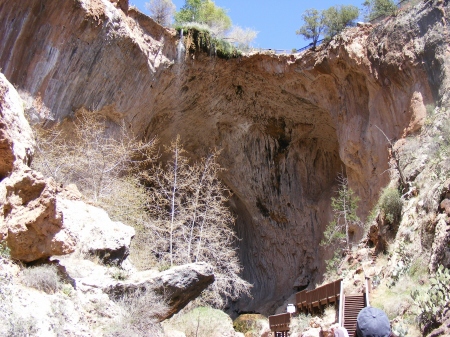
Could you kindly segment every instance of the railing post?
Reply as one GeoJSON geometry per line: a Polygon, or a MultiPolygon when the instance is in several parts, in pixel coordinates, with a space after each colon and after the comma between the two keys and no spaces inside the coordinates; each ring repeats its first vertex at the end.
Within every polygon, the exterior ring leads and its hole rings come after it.
{"type": "Polygon", "coordinates": [[[365,293],[366,299],[366,306],[369,307],[370,305],[369,299],[370,289],[369,285],[370,279],[369,277],[365,277],[365,289],[366,295],[365,293]]]}
{"type": "Polygon", "coordinates": [[[341,280],[340,292],[339,303],[339,325],[342,326],[343,322],[343,317],[342,312],[343,310],[344,294],[343,280],[341,280]]]}

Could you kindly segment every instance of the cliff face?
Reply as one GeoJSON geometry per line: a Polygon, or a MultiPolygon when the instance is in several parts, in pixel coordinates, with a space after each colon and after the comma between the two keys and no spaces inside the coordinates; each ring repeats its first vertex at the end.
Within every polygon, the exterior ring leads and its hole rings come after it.
{"type": "Polygon", "coordinates": [[[330,199],[335,189],[337,173],[343,171],[348,175],[351,186],[362,199],[361,216],[365,215],[376,200],[381,187],[387,183],[388,153],[387,142],[379,127],[390,139],[406,136],[419,130],[426,116],[425,105],[445,99],[448,92],[448,52],[446,17],[449,3],[441,1],[436,5],[424,4],[378,26],[364,25],[349,29],[318,50],[295,55],[258,54],[225,60],[199,52],[177,55],[178,38],[174,31],[166,30],[132,8],[125,13],[107,0],[64,0],[48,2],[29,0],[14,2],[0,0],[0,67],[11,82],[34,95],[39,94],[58,119],[67,116],[81,106],[101,110],[115,121],[124,119],[130,127],[144,137],[157,136],[166,144],[179,133],[187,149],[195,156],[205,155],[212,147],[222,148],[221,165],[226,168],[222,178],[234,193],[231,205],[237,215],[237,233],[242,239],[239,244],[245,279],[254,284],[252,301],[236,304],[236,310],[271,312],[276,302],[290,295],[295,287],[307,286],[323,267],[323,253],[318,247],[324,229],[330,218],[330,199]]]}

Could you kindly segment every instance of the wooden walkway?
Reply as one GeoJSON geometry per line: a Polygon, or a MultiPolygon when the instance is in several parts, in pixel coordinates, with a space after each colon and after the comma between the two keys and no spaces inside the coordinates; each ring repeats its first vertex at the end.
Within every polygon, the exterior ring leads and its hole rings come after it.
{"type": "MultiPolygon", "coordinates": [[[[312,313],[321,311],[330,304],[334,304],[339,315],[339,324],[347,329],[351,337],[356,329],[356,320],[360,310],[369,305],[369,294],[371,290],[370,283],[370,279],[366,278],[365,285],[365,292],[363,293],[345,296],[343,292],[342,279],[329,283],[310,291],[306,290],[296,293],[296,308],[297,312],[312,313]]],[[[287,337],[289,334],[289,327],[292,315],[290,312],[281,314],[269,316],[269,322],[270,328],[275,337],[287,337]]]]}
{"type": "Polygon", "coordinates": [[[337,280],[322,286],[310,291],[304,290],[296,294],[296,304],[298,311],[306,313],[313,313],[316,309],[321,310],[326,306],[335,303],[336,305],[340,297],[342,279],[337,280]]]}
{"type": "Polygon", "coordinates": [[[274,332],[275,337],[287,337],[290,328],[289,327],[291,319],[292,314],[288,313],[284,313],[282,314],[281,314],[269,316],[269,323],[271,331],[274,332]]]}

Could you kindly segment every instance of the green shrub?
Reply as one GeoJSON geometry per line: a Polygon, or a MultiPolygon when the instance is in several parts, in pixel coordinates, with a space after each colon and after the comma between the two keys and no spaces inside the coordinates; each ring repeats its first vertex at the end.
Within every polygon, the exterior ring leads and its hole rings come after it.
{"type": "Polygon", "coordinates": [[[184,314],[175,317],[170,320],[165,327],[165,330],[169,329],[183,332],[187,337],[206,336],[226,336],[234,334],[233,324],[231,319],[227,314],[220,310],[207,307],[198,307],[184,314]]]}
{"type": "Polygon", "coordinates": [[[413,258],[408,271],[409,276],[416,280],[418,280],[420,277],[428,274],[428,264],[423,255],[420,255],[420,256],[413,258]]]}
{"type": "Polygon", "coordinates": [[[128,273],[124,270],[120,268],[114,266],[110,266],[112,267],[108,268],[108,274],[114,279],[118,281],[123,281],[127,279],[128,277],[128,273]]]}
{"type": "Polygon", "coordinates": [[[330,259],[325,261],[326,265],[326,278],[331,280],[332,279],[337,275],[336,273],[343,260],[341,251],[340,250],[336,250],[333,255],[334,256],[330,259]]]}
{"type": "Polygon", "coordinates": [[[243,54],[232,44],[220,38],[213,37],[209,29],[197,24],[191,24],[177,27],[179,33],[183,28],[183,34],[186,35],[185,42],[187,51],[191,54],[201,51],[210,55],[214,54],[221,58],[225,59],[236,58],[243,54]]]}
{"type": "Polygon", "coordinates": [[[379,200],[379,208],[383,213],[386,220],[391,224],[397,224],[400,222],[403,203],[399,191],[395,188],[388,187],[384,189],[381,196],[379,200]]]}
{"type": "Polygon", "coordinates": [[[408,336],[408,333],[409,331],[407,327],[400,323],[393,325],[392,330],[392,331],[396,336],[400,337],[404,337],[408,336]]]}
{"type": "Polygon", "coordinates": [[[305,329],[309,327],[310,319],[311,321],[312,316],[309,314],[300,313],[297,317],[293,317],[291,320],[290,327],[290,331],[291,335],[301,334],[305,329]]]}
{"type": "Polygon", "coordinates": [[[232,26],[231,18],[227,14],[227,10],[218,6],[212,0],[186,0],[185,4],[179,11],[175,13],[174,18],[177,24],[189,23],[193,22],[202,23],[213,29],[219,33],[222,33],[228,30],[232,26]]]}
{"type": "Polygon", "coordinates": [[[411,292],[411,296],[416,304],[419,308],[419,315],[418,317],[421,328],[426,331],[433,326],[440,325],[445,314],[450,308],[450,270],[440,265],[435,274],[430,280],[430,285],[425,295],[417,289],[411,292]]]}
{"type": "Polygon", "coordinates": [[[43,265],[25,269],[22,271],[21,280],[22,284],[50,294],[56,293],[62,286],[60,278],[57,272],[57,268],[52,265],[43,265]]]}
{"type": "Polygon", "coordinates": [[[365,18],[370,21],[378,18],[383,16],[396,15],[398,11],[396,4],[391,0],[366,0],[363,4],[366,8],[367,13],[365,18]]]}
{"type": "Polygon", "coordinates": [[[10,258],[10,250],[8,246],[7,245],[6,241],[2,241],[1,243],[0,241],[0,257],[8,259],[10,258]]]}

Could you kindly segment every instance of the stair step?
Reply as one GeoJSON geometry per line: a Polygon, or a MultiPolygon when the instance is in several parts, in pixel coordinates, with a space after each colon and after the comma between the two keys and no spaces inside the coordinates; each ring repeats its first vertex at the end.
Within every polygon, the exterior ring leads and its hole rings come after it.
{"type": "Polygon", "coordinates": [[[344,301],[343,315],[344,321],[344,326],[347,330],[350,336],[354,336],[353,335],[356,329],[357,317],[359,313],[365,306],[365,294],[358,294],[352,295],[345,296],[344,301]]]}

